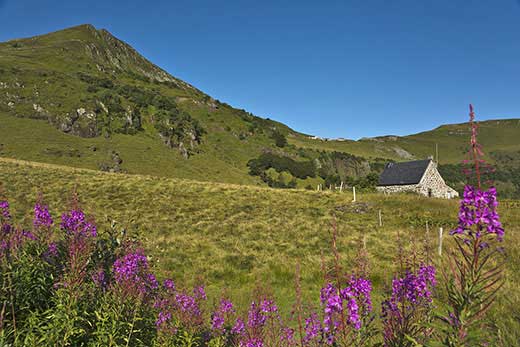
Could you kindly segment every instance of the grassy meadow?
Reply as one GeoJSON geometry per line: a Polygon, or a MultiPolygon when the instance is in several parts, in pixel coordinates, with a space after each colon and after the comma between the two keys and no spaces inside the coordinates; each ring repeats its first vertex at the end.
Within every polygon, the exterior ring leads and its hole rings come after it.
{"type": "MultiPolygon", "coordinates": [[[[145,176],[103,173],[97,171],[7,159],[0,159],[0,179],[4,193],[10,201],[16,220],[26,218],[40,191],[55,217],[65,210],[74,189],[78,192],[82,208],[96,219],[100,230],[107,230],[116,221],[116,227],[141,240],[152,258],[155,269],[164,276],[170,276],[180,283],[191,284],[201,280],[207,283],[209,294],[229,293],[241,306],[249,301],[251,293],[258,285],[270,289],[285,312],[289,312],[295,297],[294,285],[296,264],[300,262],[303,296],[318,301],[319,289],[323,283],[322,262],[330,263],[331,222],[336,219],[338,234],[338,247],[343,268],[351,268],[365,238],[370,264],[370,277],[374,284],[375,302],[379,303],[384,289],[391,279],[398,250],[398,233],[407,252],[422,249],[426,239],[436,264],[443,267],[442,258],[436,254],[438,227],[445,229],[444,247],[450,247],[448,232],[457,220],[457,201],[429,199],[413,195],[386,196],[378,194],[358,192],[356,203],[352,203],[351,193],[286,190],[145,176]],[[378,210],[382,211],[383,227],[378,226],[378,210]],[[424,231],[427,221],[430,227],[429,235],[424,231]]],[[[506,228],[507,280],[493,311],[490,328],[498,330],[503,346],[518,346],[520,322],[520,201],[502,201],[499,210],[506,228]]],[[[29,227],[31,221],[26,219],[23,223],[29,227]]]]}

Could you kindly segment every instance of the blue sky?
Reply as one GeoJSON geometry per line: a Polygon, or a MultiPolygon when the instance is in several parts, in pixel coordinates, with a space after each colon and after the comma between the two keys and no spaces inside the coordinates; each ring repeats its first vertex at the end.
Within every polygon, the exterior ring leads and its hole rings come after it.
{"type": "Polygon", "coordinates": [[[281,121],[302,132],[328,137],[355,138],[388,134],[403,135],[433,128],[441,124],[461,122],[467,120],[467,104],[473,102],[480,119],[520,117],[520,0],[367,0],[317,1],[235,0],[225,1],[203,0],[134,1],[104,0],[74,1],[42,0],[0,0],[0,41],[44,33],[79,24],[90,23],[99,28],[105,28],[134,47],[146,57],[169,72],[220,100],[258,115],[281,121]]]}

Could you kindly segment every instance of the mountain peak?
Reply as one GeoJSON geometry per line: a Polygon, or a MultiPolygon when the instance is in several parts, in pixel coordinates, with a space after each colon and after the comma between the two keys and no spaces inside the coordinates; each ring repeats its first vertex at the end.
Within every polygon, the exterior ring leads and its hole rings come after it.
{"type": "Polygon", "coordinates": [[[86,24],[82,24],[64,29],[58,31],[58,32],[63,31],[69,30],[72,31],[76,30],[77,31],[96,32],[97,32],[97,30],[94,25],[87,23],[86,24]]]}
{"type": "Polygon", "coordinates": [[[140,75],[159,82],[172,82],[183,88],[190,88],[191,86],[177,79],[139,54],[132,46],[112,35],[107,29],[98,29],[91,24],[83,24],[42,35],[27,38],[11,40],[0,44],[0,49],[6,49],[12,52],[15,48],[18,52],[26,50],[32,56],[36,51],[50,59],[55,59],[58,65],[62,59],[63,63],[69,65],[74,62],[88,61],[100,71],[107,72],[128,72],[140,75]]]}

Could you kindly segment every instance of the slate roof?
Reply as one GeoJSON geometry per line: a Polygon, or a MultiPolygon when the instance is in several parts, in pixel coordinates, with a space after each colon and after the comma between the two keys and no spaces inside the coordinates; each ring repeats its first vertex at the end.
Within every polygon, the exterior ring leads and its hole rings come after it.
{"type": "Polygon", "coordinates": [[[426,160],[421,160],[396,163],[388,163],[385,168],[379,179],[378,186],[406,185],[419,183],[431,160],[430,158],[426,160]]]}

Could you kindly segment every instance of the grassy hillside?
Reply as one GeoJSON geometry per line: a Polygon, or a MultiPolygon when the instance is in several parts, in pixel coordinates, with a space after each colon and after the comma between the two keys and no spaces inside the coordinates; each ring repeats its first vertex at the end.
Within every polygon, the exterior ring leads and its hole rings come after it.
{"type": "MultiPolygon", "coordinates": [[[[85,138],[63,133],[46,122],[0,114],[0,125],[2,136],[0,151],[1,155],[13,158],[66,165],[74,167],[98,170],[101,163],[111,163],[111,153],[117,152],[123,161],[122,168],[127,172],[163,176],[171,176],[183,178],[196,178],[202,180],[254,184],[260,181],[244,173],[245,169],[241,167],[236,167],[228,162],[230,154],[222,151],[220,155],[216,153],[202,153],[187,160],[183,159],[179,153],[170,149],[154,138],[143,133],[132,135],[116,134],[107,139],[103,137],[85,138]]],[[[246,156],[246,153],[240,153],[240,146],[234,156],[246,156]]],[[[242,162],[233,157],[233,161],[242,162]]]]}
{"type": "MultiPolygon", "coordinates": [[[[432,130],[406,136],[384,136],[372,138],[365,138],[358,141],[344,141],[311,139],[302,135],[296,135],[289,137],[289,142],[301,147],[307,147],[325,150],[346,152],[368,158],[387,158],[399,161],[407,159],[420,159],[435,156],[436,144],[438,145],[439,164],[456,164],[465,158],[469,139],[471,135],[469,123],[456,124],[444,125],[432,130]]],[[[479,135],[479,140],[488,153],[499,151],[514,153],[520,152],[520,144],[517,139],[520,134],[520,119],[509,119],[507,120],[492,120],[480,122],[479,135]]]]}
{"type": "MultiPolygon", "coordinates": [[[[0,43],[0,156],[93,169],[168,177],[187,178],[208,181],[280,187],[315,187],[320,183],[332,184],[339,180],[354,181],[381,170],[384,160],[421,159],[433,154],[438,143],[440,164],[454,164],[463,159],[469,132],[468,124],[448,125],[423,133],[402,137],[389,136],[357,141],[324,141],[301,134],[278,122],[260,118],[214,99],[149,62],[131,47],[105,30],[99,30],[90,25],[83,25],[39,36],[0,43]],[[300,175],[289,167],[262,167],[253,177],[249,172],[248,163],[266,153],[276,156],[279,160],[311,163],[315,168],[311,175],[300,175]]],[[[490,160],[508,164],[511,169],[498,178],[508,196],[520,196],[520,180],[514,173],[520,165],[520,146],[517,141],[520,131],[518,119],[482,122],[480,139],[487,151],[495,153],[490,160]]],[[[459,169],[449,167],[445,172],[450,184],[460,184],[459,169]]]]}
{"type": "Polygon", "coordinates": [[[118,168],[126,172],[175,177],[187,177],[205,180],[253,184],[261,181],[247,175],[247,161],[269,148],[276,148],[272,135],[274,127],[280,132],[287,132],[288,128],[281,124],[255,117],[242,110],[238,110],[211,98],[184,82],[177,79],[150,63],[130,47],[107,32],[88,25],[84,25],[28,39],[15,40],[0,44],[0,151],[3,156],[97,169],[103,166],[110,168],[114,165],[110,156],[116,152],[122,161],[118,168]],[[200,134],[195,130],[198,125],[202,128],[200,134]]]}
{"type": "MultiPolygon", "coordinates": [[[[284,307],[288,309],[294,300],[294,270],[297,262],[301,263],[304,296],[317,299],[317,292],[323,280],[321,268],[322,260],[330,261],[331,223],[334,215],[338,225],[338,243],[342,264],[348,268],[354,266],[353,261],[365,237],[370,261],[371,278],[375,285],[376,303],[380,300],[382,291],[391,278],[397,251],[397,236],[399,232],[407,250],[420,249],[425,237],[425,222],[429,223],[431,232],[426,241],[434,250],[437,246],[436,231],[442,225],[447,231],[457,220],[457,202],[429,199],[411,195],[387,196],[372,194],[359,194],[357,203],[352,203],[352,194],[295,190],[277,190],[228,184],[215,184],[147,176],[103,173],[95,171],[0,159],[0,181],[17,217],[22,218],[35,201],[38,192],[42,192],[54,215],[66,205],[72,190],[76,186],[83,208],[94,216],[101,228],[107,229],[113,220],[118,221],[117,228],[124,228],[131,234],[141,239],[153,257],[154,266],[163,274],[192,283],[201,277],[208,283],[210,292],[217,293],[225,290],[242,303],[247,302],[252,289],[259,283],[269,287],[284,307]],[[377,214],[380,208],[383,216],[383,227],[378,227],[377,214]]],[[[504,346],[515,346],[520,339],[517,332],[520,325],[518,310],[520,303],[520,267],[519,226],[520,206],[517,201],[502,201],[499,210],[506,228],[506,246],[508,256],[507,281],[493,313],[493,322],[505,337],[504,346]]],[[[442,259],[434,255],[434,261],[442,268],[442,259]]],[[[446,235],[445,246],[449,246],[449,236],[446,235]]]]}

